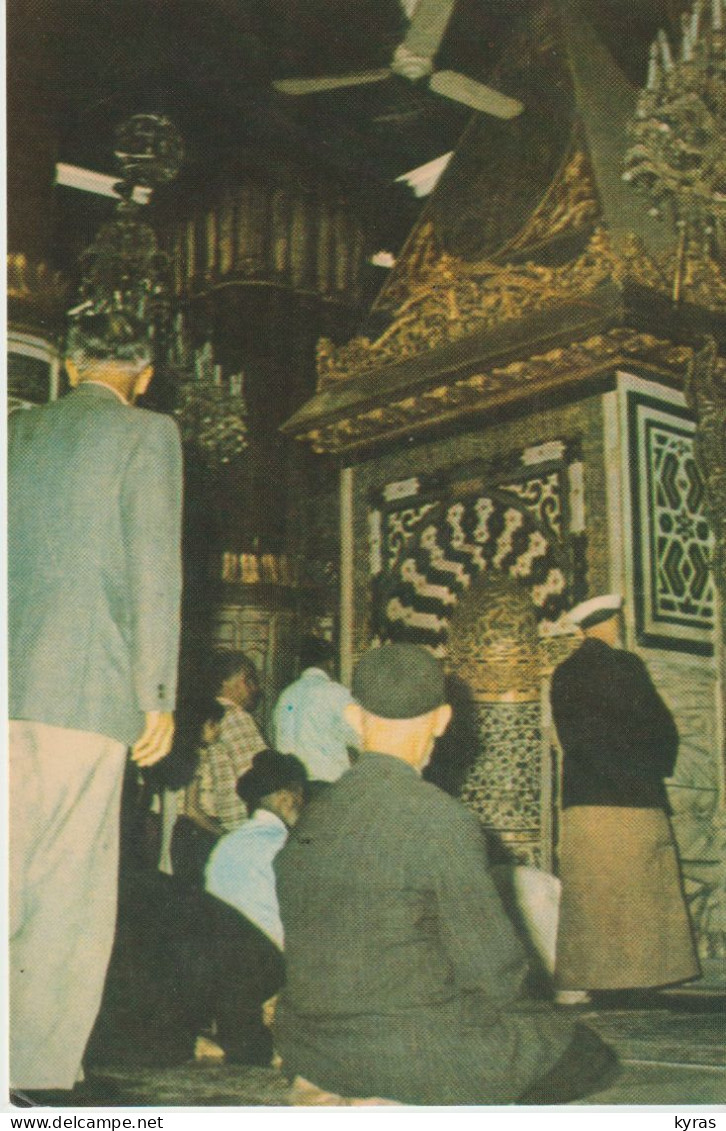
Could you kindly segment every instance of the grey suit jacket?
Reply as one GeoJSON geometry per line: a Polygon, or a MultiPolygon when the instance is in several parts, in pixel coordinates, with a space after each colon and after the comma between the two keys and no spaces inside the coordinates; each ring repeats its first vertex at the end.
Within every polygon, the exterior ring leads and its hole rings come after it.
{"type": "Polygon", "coordinates": [[[463,805],[421,779],[411,767],[391,756],[368,753],[308,806],[274,863],[284,932],[287,976],[276,1014],[276,1042],[288,1074],[300,1074],[322,1087],[347,1096],[377,1096],[417,1104],[512,1103],[559,1059],[573,1036],[572,1021],[555,1016],[550,1006],[524,998],[525,955],[493,885],[479,822],[463,805]]]}
{"type": "Polygon", "coordinates": [[[181,576],[180,546],[182,481],[180,440],[171,418],[123,404],[111,389],[84,383],[76,391],[56,402],[12,415],[9,427],[8,451],[9,717],[99,733],[132,744],[142,731],[145,710],[174,710],[179,639],[181,576]]]}

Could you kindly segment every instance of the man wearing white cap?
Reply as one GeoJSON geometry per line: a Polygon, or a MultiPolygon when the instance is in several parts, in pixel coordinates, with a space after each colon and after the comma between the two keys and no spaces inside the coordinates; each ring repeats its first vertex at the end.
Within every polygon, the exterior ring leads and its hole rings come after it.
{"type": "Polygon", "coordinates": [[[682,888],[664,780],[673,774],[678,748],[678,730],[640,658],[619,648],[621,595],[606,594],[583,601],[569,615],[583,633],[582,645],[554,671],[551,690],[552,712],[563,752],[562,819],[560,850],[562,897],[555,979],[559,1004],[575,1004],[589,999],[586,991],[654,988],[694,978],[700,973],[682,888]]]}

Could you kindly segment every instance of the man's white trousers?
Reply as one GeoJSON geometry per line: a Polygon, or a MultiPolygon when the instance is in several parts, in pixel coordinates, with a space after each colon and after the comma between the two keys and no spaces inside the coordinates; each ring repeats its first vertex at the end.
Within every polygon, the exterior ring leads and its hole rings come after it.
{"type": "Polygon", "coordinates": [[[10,1085],[14,1090],[69,1089],[82,1077],[81,1062],[100,1004],[114,937],[117,904],[120,804],[126,748],[119,741],[96,734],[24,721],[9,722],[10,803],[10,954],[10,1085]]]}

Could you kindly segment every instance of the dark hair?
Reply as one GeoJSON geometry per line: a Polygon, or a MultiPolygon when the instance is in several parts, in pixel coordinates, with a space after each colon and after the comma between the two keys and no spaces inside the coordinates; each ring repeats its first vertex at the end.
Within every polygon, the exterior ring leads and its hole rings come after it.
{"type": "Polygon", "coordinates": [[[190,756],[195,756],[196,752],[202,743],[204,723],[211,722],[220,723],[224,717],[226,707],[213,696],[195,696],[180,704],[177,714],[177,745],[188,751],[190,756]]]}
{"type": "Polygon", "coordinates": [[[331,642],[323,638],[313,635],[309,635],[302,638],[299,651],[300,659],[300,669],[303,670],[308,667],[331,661],[334,657],[334,648],[331,642]]]}
{"type": "Polygon", "coordinates": [[[211,653],[208,669],[210,686],[213,694],[217,694],[225,681],[242,670],[247,678],[259,683],[259,675],[253,661],[244,652],[227,649],[217,649],[211,653]]]}
{"type": "Polygon", "coordinates": [[[109,361],[135,364],[143,366],[152,362],[153,348],[148,325],[126,312],[89,310],[81,313],[71,319],[66,340],[66,355],[81,371],[95,361],[109,361]]]}
{"type": "Polygon", "coordinates": [[[254,813],[263,798],[279,790],[297,786],[304,789],[308,779],[306,767],[294,754],[283,754],[271,749],[264,749],[254,756],[251,768],[238,779],[236,789],[238,796],[245,802],[250,816],[254,813]]]}
{"type": "Polygon", "coordinates": [[[207,722],[221,722],[224,717],[225,711],[225,706],[213,697],[204,697],[206,698],[192,700],[190,707],[190,719],[192,723],[197,722],[200,728],[207,722]]]}
{"type": "Polygon", "coordinates": [[[225,713],[225,707],[213,696],[195,695],[180,699],[176,717],[176,725],[173,746],[169,756],[158,763],[149,771],[145,771],[145,776],[154,783],[154,788],[178,789],[188,785],[193,778],[199,762],[199,749],[201,745],[204,724],[209,721],[221,722],[225,713]]]}

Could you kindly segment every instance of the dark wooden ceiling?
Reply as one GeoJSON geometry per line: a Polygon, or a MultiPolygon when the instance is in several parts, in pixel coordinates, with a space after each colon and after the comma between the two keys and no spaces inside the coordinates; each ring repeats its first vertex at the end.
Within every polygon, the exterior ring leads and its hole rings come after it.
{"type": "MultiPolygon", "coordinates": [[[[470,110],[396,77],[372,86],[300,98],[277,94],[270,85],[275,78],[326,74],[387,65],[407,26],[398,0],[107,0],[8,0],[8,65],[9,163],[21,158],[18,147],[33,147],[33,138],[13,128],[13,115],[23,115],[30,89],[57,142],[57,159],[111,172],[112,128],[131,112],[167,112],[182,131],[190,164],[204,168],[223,159],[227,151],[260,153],[272,162],[279,153],[324,167],[333,176],[367,190],[377,217],[379,243],[396,251],[420,207],[403,186],[391,187],[398,175],[454,147],[470,118],[470,110]]],[[[436,60],[484,82],[495,66],[508,31],[534,0],[459,0],[436,60]]],[[[582,6],[630,79],[640,85],[647,67],[647,45],[660,25],[676,35],[683,0],[582,0],[582,6]]],[[[57,190],[55,252],[60,261],[73,254],[108,205],[69,190],[57,190]]]]}

